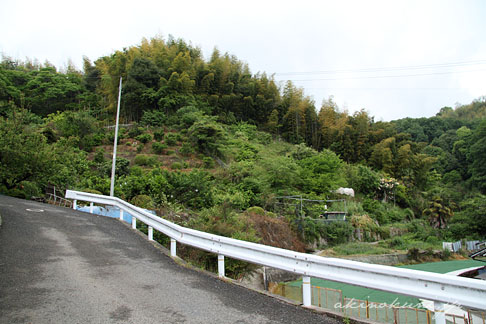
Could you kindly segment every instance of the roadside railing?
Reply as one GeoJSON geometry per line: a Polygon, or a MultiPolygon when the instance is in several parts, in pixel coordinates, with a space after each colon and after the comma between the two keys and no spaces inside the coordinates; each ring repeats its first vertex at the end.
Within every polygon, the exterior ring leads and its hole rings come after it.
{"type": "Polygon", "coordinates": [[[303,307],[311,307],[312,298],[310,281],[311,277],[319,278],[406,295],[429,300],[434,302],[435,318],[436,324],[446,324],[445,309],[446,304],[452,304],[480,310],[486,310],[486,282],[480,280],[381,265],[363,263],[355,261],[333,258],[327,258],[263,245],[220,236],[183,227],[151,214],[118,198],[82,192],[66,190],[66,199],[73,199],[73,208],[76,209],[77,201],[81,201],[114,206],[120,208],[120,219],[125,211],[132,215],[132,228],[136,228],[137,219],[148,226],[148,239],[153,241],[153,229],[170,237],[170,250],[171,256],[176,257],[176,246],[177,242],[195,247],[218,255],[218,276],[225,277],[224,258],[229,257],[261,265],[275,268],[295,273],[303,276],[302,295],[303,307]]]}
{"type": "Polygon", "coordinates": [[[47,202],[58,206],[67,207],[72,207],[72,201],[69,200],[51,193],[47,194],[46,195],[46,200],[47,202]]]}
{"type": "MultiPolygon", "coordinates": [[[[312,305],[317,307],[326,309],[334,312],[343,314],[343,316],[364,319],[379,323],[390,324],[432,324],[433,317],[434,313],[428,309],[405,306],[396,306],[395,300],[392,304],[384,303],[345,297],[343,295],[342,290],[325,287],[312,286],[312,305]]],[[[465,311],[460,315],[446,311],[446,318],[447,324],[485,324],[484,312],[479,312],[474,314],[469,311],[465,311]]],[[[302,302],[301,287],[287,284],[274,284],[271,290],[272,293],[298,302],[302,302]]]]}

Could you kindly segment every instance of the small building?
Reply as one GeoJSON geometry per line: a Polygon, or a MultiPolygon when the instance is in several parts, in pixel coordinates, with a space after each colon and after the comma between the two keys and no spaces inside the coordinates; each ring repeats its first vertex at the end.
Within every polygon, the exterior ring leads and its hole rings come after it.
{"type": "Polygon", "coordinates": [[[330,221],[328,222],[337,221],[346,221],[346,212],[342,211],[326,211],[325,213],[320,216],[326,221],[330,221]]]}

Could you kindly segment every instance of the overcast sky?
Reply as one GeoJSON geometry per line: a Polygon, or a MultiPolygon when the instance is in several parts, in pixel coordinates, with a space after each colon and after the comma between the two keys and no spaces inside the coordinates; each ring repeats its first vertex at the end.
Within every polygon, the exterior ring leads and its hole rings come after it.
{"type": "Polygon", "coordinates": [[[174,1],[120,1],[87,0],[81,1],[57,0],[0,0],[0,52],[4,55],[23,60],[27,58],[49,61],[58,67],[64,67],[70,59],[81,70],[83,54],[92,60],[129,46],[140,44],[142,38],[173,35],[201,48],[207,59],[214,47],[234,55],[248,64],[253,73],[262,72],[275,75],[276,80],[292,80],[314,99],[318,110],[323,100],[332,96],[341,109],[347,109],[350,113],[363,108],[378,120],[390,120],[407,117],[429,117],[435,115],[441,107],[468,103],[486,93],[486,1],[402,1],[308,1],[304,0],[292,1],[249,0],[241,1],[174,1]]]}

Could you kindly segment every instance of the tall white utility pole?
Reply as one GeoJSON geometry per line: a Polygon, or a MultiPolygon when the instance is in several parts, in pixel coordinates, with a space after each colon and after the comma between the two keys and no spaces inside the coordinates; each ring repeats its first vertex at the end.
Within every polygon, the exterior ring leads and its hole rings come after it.
{"type": "Polygon", "coordinates": [[[121,101],[122,81],[122,77],[120,77],[119,90],[116,119],[115,130],[114,142],[113,157],[112,167],[111,178],[110,192],[110,196],[114,196],[114,189],[115,175],[116,159],[117,147],[118,127],[119,121],[120,105],[121,101]]]}

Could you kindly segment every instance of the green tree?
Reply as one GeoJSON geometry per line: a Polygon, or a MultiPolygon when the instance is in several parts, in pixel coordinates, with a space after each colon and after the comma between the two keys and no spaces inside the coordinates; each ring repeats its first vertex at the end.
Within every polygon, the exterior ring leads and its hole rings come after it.
{"type": "Polygon", "coordinates": [[[486,196],[479,194],[477,194],[461,202],[460,207],[460,212],[457,212],[453,220],[456,224],[459,223],[466,228],[467,232],[461,234],[464,234],[459,238],[464,238],[465,235],[469,236],[473,236],[475,234],[479,237],[484,237],[486,234],[486,196]],[[459,218],[456,221],[456,215],[459,218]]]}
{"type": "Polygon", "coordinates": [[[301,169],[297,163],[291,158],[284,156],[264,156],[255,168],[254,173],[255,178],[264,180],[264,181],[272,191],[278,194],[288,194],[295,191],[302,183],[301,177],[300,173],[301,169]]]}
{"type": "Polygon", "coordinates": [[[189,128],[188,133],[188,137],[193,144],[198,150],[200,152],[210,154],[220,155],[221,145],[224,139],[224,133],[223,129],[220,124],[209,118],[205,118],[196,122],[189,128]]]}
{"type": "Polygon", "coordinates": [[[302,174],[304,190],[307,192],[313,192],[319,195],[322,194],[328,194],[332,189],[336,189],[341,186],[345,185],[345,181],[342,170],[343,166],[343,163],[335,153],[329,150],[324,150],[316,155],[303,159],[298,162],[302,169],[301,175],[302,174]]]}
{"type": "Polygon", "coordinates": [[[380,179],[381,179],[380,175],[369,167],[364,165],[358,165],[357,175],[352,179],[353,181],[352,185],[358,192],[367,196],[374,197],[376,196],[380,187],[380,179]]]}
{"type": "Polygon", "coordinates": [[[268,117],[267,124],[266,122],[266,127],[270,133],[271,133],[274,135],[278,135],[278,131],[280,126],[279,123],[279,119],[278,110],[276,109],[274,109],[268,117]]]}
{"type": "Polygon", "coordinates": [[[77,100],[82,91],[81,79],[69,78],[59,73],[53,67],[47,67],[37,71],[32,71],[33,77],[25,86],[26,107],[31,109],[32,112],[44,116],[58,111],[62,111],[79,107],[77,100]]]}
{"type": "Polygon", "coordinates": [[[469,164],[468,158],[469,148],[471,144],[471,140],[472,132],[468,127],[464,126],[456,131],[457,136],[458,140],[454,142],[452,150],[452,154],[454,158],[457,163],[457,168],[456,166],[457,171],[461,174],[462,179],[467,179],[470,175],[468,168],[469,164]]]}
{"type": "Polygon", "coordinates": [[[468,158],[471,161],[470,168],[473,183],[484,193],[486,192],[486,152],[485,148],[486,142],[486,120],[483,120],[474,132],[472,136],[472,145],[470,146],[468,158]]]}
{"type": "Polygon", "coordinates": [[[352,127],[352,136],[354,144],[354,147],[352,159],[349,160],[354,163],[359,162],[364,162],[368,158],[367,154],[369,150],[369,139],[370,127],[372,123],[372,119],[369,117],[367,112],[363,109],[353,114],[352,118],[350,116],[349,122],[352,127]]]}
{"type": "Polygon", "coordinates": [[[54,172],[54,161],[45,137],[37,131],[36,126],[28,123],[29,116],[29,112],[22,110],[16,110],[8,118],[0,117],[0,184],[8,189],[11,189],[17,186],[23,181],[30,181],[45,184],[49,178],[54,172]]]}
{"type": "Polygon", "coordinates": [[[373,147],[370,159],[371,165],[377,169],[382,170],[388,174],[393,174],[394,167],[393,162],[395,146],[396,141],[395,137],[391,137],[383,140],[377,144],[373,147]]]}

